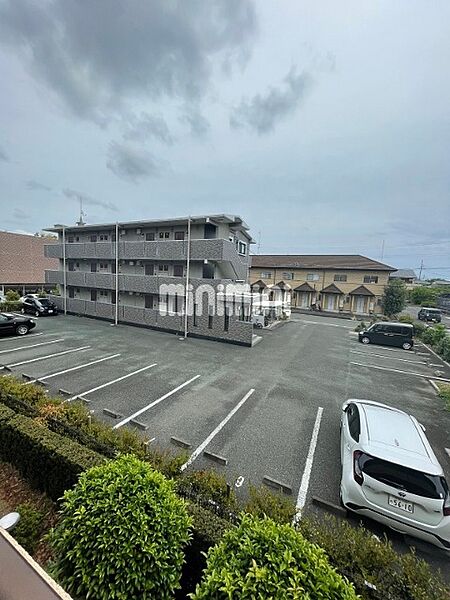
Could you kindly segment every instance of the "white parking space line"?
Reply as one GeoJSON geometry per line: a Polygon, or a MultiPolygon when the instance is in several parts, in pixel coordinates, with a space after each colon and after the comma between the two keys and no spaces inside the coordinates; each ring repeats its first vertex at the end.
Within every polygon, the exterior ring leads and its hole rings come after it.
{"type": "MultiPolygon", "coordinates": [[[[120,356],[122,355],[119,353],[102,358],[70,368],[51,374],[42,377],[38,377],[39,381],[45,381],[54,377],[71,372],[97,364],[120,356]]],[[[36,378],[25,383],[24,385],[35,383],[37,380],[36,378]]]]}
{"type": "Polygon", "coordinates": [[[86,391],[73,396],[66,401],[71,401],[77,398],[82,397],[109,386],[113,384],[126,379],[153,367],[157,365],[157,362],[147,366],[127,374],[123,376],[101,385],[86,391]]]}
{"type": "Polygon", "coordinates": [[[360,351],[351,350],[350,353],[352,353],[360,355],[364,355],[382,358],[390,360],[394,360],[411,363],[414,364],[420,364],[425,365],[427,361],[415,361],[398,357],[397,357],[390,355],[389,356],[375,353],[360,351]]]}
{"type": "Polygon", "coordinates": [[[399,373],[408,375],[421,377],[423,378],[437,380],[446,382],[450,382],[450,379],[435,376],[424,374],[406,371],[374,365],[365,364],[356,362],[350,362],[351,365],[359,366],[369,368],[386,371],[399,373]]]}
{"type": "Polygon", "coordinates": [[[83,351],[91,347],[92,346],[84,346],[80,347],[44,356],[22,361],[16,363],[5,365],[9,368],[15,367],[40,361],[76,352],[83,351]]]}
{"type": "Polygon", "coordinates": [[[298,494],[296,505],[296,513],[293,520],[293,525],[300,519],[302,511],[305,506],[314,457],[323,411],[323,407],[318,407],[307,457],[303,474],[298,494]]]}
{"type": "Polygon", "coordinates": [[[178,386],[143,408],[137,411],[130,416],[124,419],[115,425],[112,429],[116,429],[124,425],[166,399],[199,378],[201,375],[197,375],[178,386]]]}
{"type": "Polygon", "coordinates": [[[62,339],[58,339],[46,342],[43,342],[15,348],[3,350],[0,351],[0,354],[8,353],[36,347],[58,343],[64,341],[63,337],[62,339]]]}
{"type": "Polygon", "coordinates": [[[189,458],[186,463],[181,466],[181,471],[183,471],[190,466],[209,444],[214,438],[222,429],[226,424],[234,415],[245,403],[254,392],[256,390],[252,388],[228,414],[214,430],[210,434],[193,452],[189,458]]]}
{"type": "MultiPolygon", "coordinates": [[[[0,342],[17,341],[22,341],[22,337],[16,337],[8,336],[8,337],[1,339],[0,342]]],[[[40,333],[28,334],[27,333],[26,339],[30,338],[31,337],[42,336],[43,334],[43,332],[38,332],[40,333]]]]}

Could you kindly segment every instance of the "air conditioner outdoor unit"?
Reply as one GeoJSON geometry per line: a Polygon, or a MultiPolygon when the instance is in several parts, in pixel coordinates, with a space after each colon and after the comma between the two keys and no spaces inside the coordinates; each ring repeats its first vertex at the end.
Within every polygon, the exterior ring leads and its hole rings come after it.
{"type": "Polygon", "coordinates": [[[129,261],[129,265],[132,266],[134,266],[135,262],[134,264],[134,261],[129,261]]]}
{"type": "Polygon", "coordinates": [[[120,234],[121,236],[126,235],[126,230],[120,230],[120,234]]]}

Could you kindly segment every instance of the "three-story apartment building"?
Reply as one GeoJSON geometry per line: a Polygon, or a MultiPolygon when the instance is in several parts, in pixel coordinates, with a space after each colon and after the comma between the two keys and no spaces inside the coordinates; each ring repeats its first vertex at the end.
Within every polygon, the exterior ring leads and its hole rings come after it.
{"type": "Polygon", "coordinates": [[[75,226],[56,225],[48,230],[58,234],[58,243],[46,246],[46,256],[59,259],[59,270],[46,271],[46,283],[59,285],[61,297],[55,297],[61,308],[67,312],[186,334],[250,346],[252,342],[252,327],[249,306],[227,293],[227,286],[247,281],[249,265],[249,251],[252,240],[246,224],[240,217],[232,215],[211,215],[160,220],[75,226]],[[232,297],[231,303],[222,300],[232,297]]]}
{"type": "Polygon", "coordinates": [[[328,312],[354,314],[363,316],[382,312],[381,299],[390,274],[397,269],[378,261],[359,255],[256,255],[251,257],[250,282],[253,290],[262,289],[268,285],[287,291],[291,294],[291,308],[307,309],[316,307],[328,312]]]}

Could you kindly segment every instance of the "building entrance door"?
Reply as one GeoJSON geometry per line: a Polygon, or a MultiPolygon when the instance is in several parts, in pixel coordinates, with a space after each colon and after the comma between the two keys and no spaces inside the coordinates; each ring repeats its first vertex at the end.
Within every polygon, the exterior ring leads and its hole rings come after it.
{"type": "Polygon", "coordinates": [[[326,297],[325,306],[325,310],[333,311],[335,308],[335,295],[331,294],[327,294],[326,297]]]}
{"type": "Polygon", "coordinates": [[[365,300],[364,296],[357,296],[356,303],[356,313],[361,314],[365,312],[365,300]]]}

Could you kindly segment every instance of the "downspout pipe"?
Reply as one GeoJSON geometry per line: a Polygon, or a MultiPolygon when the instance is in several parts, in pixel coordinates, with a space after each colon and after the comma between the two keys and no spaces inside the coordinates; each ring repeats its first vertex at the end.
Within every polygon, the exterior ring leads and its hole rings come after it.
{"type": "Polygon", "coordinates": [[[190,263],[191,229],[191,218],[189,215],[187,225],[188,225],[187,238],[187,246],[186,269],[185,297],[185,304],[184,327],[184,339],[186,339],[188,335],[188,323],[189,301],[189,290],[190,268],[190,263]]]}

